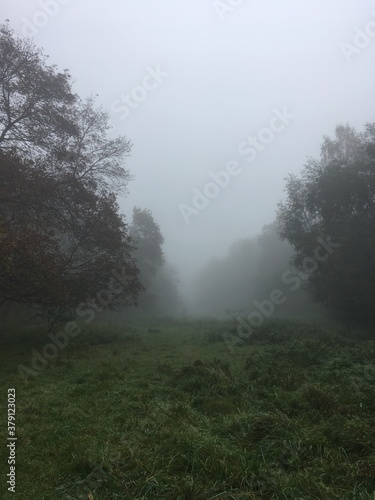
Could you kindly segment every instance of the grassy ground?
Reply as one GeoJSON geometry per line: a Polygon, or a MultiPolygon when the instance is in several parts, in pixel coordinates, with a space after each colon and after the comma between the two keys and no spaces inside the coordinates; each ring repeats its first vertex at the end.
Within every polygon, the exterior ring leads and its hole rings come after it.
{"type": "Polygon", "coordinates": [[[17,365],[31,366],[31,349],[42,351],[47,339],[36,330],[2,333],[0,363],[2,421],[0,458],[3,466],[0,487],[0,498],[42,499],[163,499],[167,500],[276,499],[375,499],[375,368],[375,342],[364,338],[361,332],[335,332],[316,327],[283,321],[270,321],[257,329],[255,334],[243,345],[236,345],[231,354],[221,336],[234,327],[227,322],[165,320],[147,324],[95,327],[81,333],[44,369],[25,384],[17,372],[17,365]],[[16,418],[17,436],[16,493],[6,493],[7,452],[6,443],[6,399],[8,387],[16,387],[16,418]]]}

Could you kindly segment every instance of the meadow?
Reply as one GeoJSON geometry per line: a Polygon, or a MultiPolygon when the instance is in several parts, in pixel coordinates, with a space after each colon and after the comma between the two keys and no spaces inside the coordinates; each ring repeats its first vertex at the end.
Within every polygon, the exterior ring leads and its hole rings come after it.
{"type": "Polygon", "coordinates": [[[40,328],[2,329],[0,364],[2,430],[1,462],[7,472],[6,423],[6,397],[9,386],[16,388],[16,493],[6,492],[6,473],[1,473],[0,498],[54,500],[161,499],[165,500],[326,499],[375,499],[375,344],[373,332],[365,329],[331,328],[282,320],[268,320],[248,339],[230,352],[223,339],[223,333],[236,331],[234,321],[165,319],[132,323],[99,325],[85,329],[36,376],[30,376],[27,383],[18,375],[18,364],[30,365],[31,349],[42,349],[47,337],[40,328]]]}

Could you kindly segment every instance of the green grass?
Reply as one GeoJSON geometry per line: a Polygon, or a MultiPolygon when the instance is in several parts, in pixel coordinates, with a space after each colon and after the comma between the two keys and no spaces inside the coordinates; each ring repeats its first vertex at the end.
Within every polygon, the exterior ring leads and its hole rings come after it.
{"type": "Polygon", "coordinates": [[[364,332],[328,331],[321,327],[284,321],[269,321],[257,329],[256,333],[231,353],[223,341],[222,333],[235,330],[235,325],[212,320],[182,321],[165,319],[143,324],[93,327],[82,332],[43,370],[26,384],[17,373],[19,363],[30,366],[32,348],[40,352],[47,341],[41,329],[5,331],[0,336],[1,349],[0,362],[2,431],[1,463],[5,465],[0,486],[0,497],[30,500],[117,499],[209,500],[232,499],[375,499],[375,473],[375,342],[364,332]],[[6,396],[8,387],[16,387],[17,462],[16,494],[6,494],[6,396]]]}

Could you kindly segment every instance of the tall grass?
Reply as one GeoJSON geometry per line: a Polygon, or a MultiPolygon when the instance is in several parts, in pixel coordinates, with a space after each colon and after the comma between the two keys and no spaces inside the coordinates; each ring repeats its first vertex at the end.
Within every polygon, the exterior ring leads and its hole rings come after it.
{"type": "MultiPolygon", "coordinates": [[[[30,349],[44,346],[45,332],[38,330],[3,332],[0,373],[4,407],[7,387],[16,387],[17,409],[17,494],[7,494],[3,475],[3,498],[43,499],[166,499],[361,499],[374,498],[375,452],[374,416],[375,412],[374,363],[375,343],[363,334],[350,336],[348,331],[328,331],[322,328],[283,321],[269,321],[242,346],[229,353],[221,334],[236,327],[228,322],[209,321],[182,321],[166,319],[147,323],[99,326],[85,330],[44,370],[25,385],[17,374],[18,363],[30,363],[30,349]]],[[[6,464],[6,448],[4,444],[0,450],[2,463],[6,464]]]]}

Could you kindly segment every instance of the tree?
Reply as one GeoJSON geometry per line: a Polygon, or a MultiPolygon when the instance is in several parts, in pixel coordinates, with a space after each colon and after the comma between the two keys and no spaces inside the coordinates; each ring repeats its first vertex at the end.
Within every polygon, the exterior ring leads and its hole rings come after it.
{"type": "Polygon", "coordinates": [[[38,156],[47,150],[63,135],[69,136],[76,133],[75,127],[67,115],[67,111],[77,100],[77,96],[71,91],[71,78],[67,70],[58,73],[57,66],[47,66],[47,56],[29,40],[16,37],[7,23],[0,26],[0,143],[3,150],[11,151],[15,148],[25,156],[32,157],[38,156]]]}
{"type": "Polygon", "coordinates": [[[22,163],[19,159],[0,153],[0,173],[1,185],[5,187],[0,194],[0,206],[3,223],[4,237],[0,245],[0,302],[13,301],[29,305],[52,324],[56,321],[70,318],[79,303],[106,287],[114,269],[126,268],[126,273],[129,277],[128,286],[115,295],[107,307],[111,309],[133,303],[142,289],[137,276],[139,271],[131,254],[133,247],[126,224],[120,214],[114,196],[102,195],[85,190],[76,178],[68,177],[64,183],[45,175],[31,164],[22,163]]]}
{"type": "Polygon", "coordinates": [[[60,176],[68,173],[79,179],[88,187],[96,189],[105,189],[112,192],[126,192],[126,186],[131,177],[123,162],[131,150],[131,142],[124,137],[108,138],[107,133],[110,128],[107,114],[100,109],[95,109],[93,97],[83,101],[71,90],[71,77],[67,69],[61,74],[55,65],[47,66],[47,56],[30,41],[15,37],[8,24],[0,25],[0,146],[3,151],[17,151],[20,156],[34,160],[36,165],[43,165],[49,175],[60,176]]]}
{"type": "Polygon", "coordinates": [[[307,286],[315,300],[328,306],[341,316],[353,320],[372,321],[375,316],[373,305],[375,298],[375,124],[368,124],[364,133],[358,133],[348,126],[337,126],[335,140],[325,137],[322,145],[320,161],[310,158],[300,177],[289,176],[286,186],[287,200],[279,205],[277,220],[280,227],[280,237],[290,242],[295,249],[294,263],[299,269],[303,268],[304,259],[314,257],[314,252],[319,242],[329,240],[333,242],[334,249],[327,260],[315,259],[317,268],[310,273],[307,286]]]}
{"type": "Polygon", "coordinates": [[[133,252],[134,257],[140,272],[139,278],[145,289],[139,299],[139,306],[144,310],[151,312],[155,310],[157,299],[154,293],[150,293],[150,288],[159,270],[165,262],[162,247],[164,239],[159,226],[156,222],[150,210],[134,207],[133,211],[132,222],[129,233],[134,242],[135,248],[133,252]]]}
{"type": "Polygon", "coordinates": [[[136,248],[134,252],[135,257],[141,272],[141,279],[146,286],[156,273],[157,269],[163,265],[164,261],[162,246],[164,242],[164,238],[161,233],[160,226],[156,223],[150,210],[134,207],[133,212],[132,223],[130,229],[130,235],[134,241],[136,248]]]}
{"type": "Polygon", "coordinates": [[[106,287],[114,269],[125,268],[129,277],[127,285],[106,307],[110,308],[135,302],[142,288],[138,278],[138,269],[132,254],[134,248],[128,227],[116,204],[116,193],[125,192],[130,175],[123,162],[131,150],[131,143],[123,137],[113,139],[107,138],[108,116],[100,109],[95,109],[93,98],[82,101],[72,92],[70,76],[67,71],[60,73],[55,66],[47,66],[45,55],[29,41],[16,38],[7,24],[0,26],[0,221],[1,229],[0,252],[0,302],[17,301],[37,309],[50,323],[70,316],[81,301],[106,287]]]}

